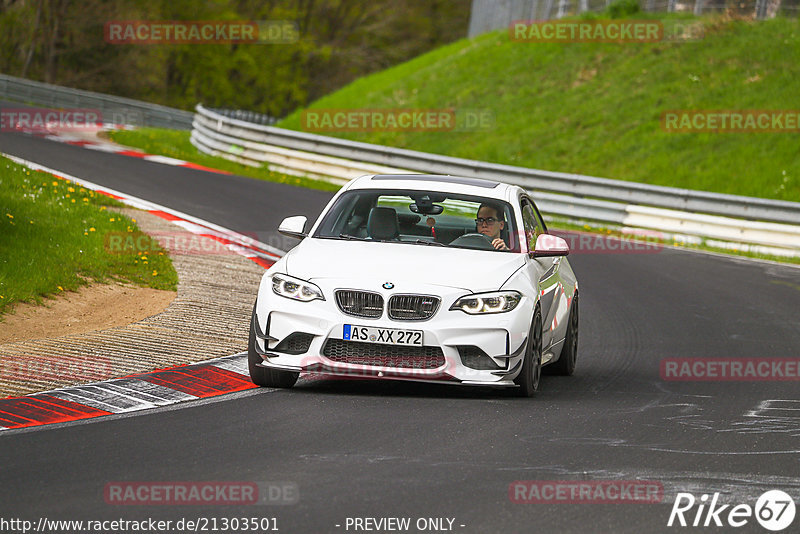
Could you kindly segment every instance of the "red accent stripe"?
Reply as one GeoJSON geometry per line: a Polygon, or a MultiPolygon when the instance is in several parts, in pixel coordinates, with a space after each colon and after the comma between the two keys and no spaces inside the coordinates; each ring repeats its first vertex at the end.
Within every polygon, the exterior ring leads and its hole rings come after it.
{"type": "Polygon", "coordinates": [[[42,394],[34,396],[6,399],[0,400],[0,425],[9,428],[19,428],[79,420],[110,414],[112,412],[97,409],[77,403],[42,394]]]}
{"type": "Polygon", "coordinates": [[[248,259],[250,259],[257,264],[261,266],[266,269],[269,269],[276,262],[271,262],[265,259],[258,257],[252,257],[248,259]]]}
{"type": "Polygon", "coordinates": [[[209,365],[204,367],[195,367],[164,371],[138,376],[143,380],[169,388],[187,393],[201,398],[217,396],[228,393],[250,389],[257,387],[246,376],[209,365]]]}
{"type": "Polygon", "coordinates": [[[83,146],[91,144],[97,144],[90,141],[80,140],[82,141],[66,141],[66,144],[77,146],[83,146]]]}
{"type": "Polygon", "coordinates": [[[114,153],[118,154],[132,157],[143,158],[148,155],[144,153],[136,151],[130,150],[122,150],[114,153]]]}
{"type": "Polygon", "coordinates": [[[174,215],[168,213],[160,210],[149,210],[149,214],[150,213],[163,219],[170,221],[183,221],[183,219],[174,215]]]}
{"type": "Polygon", "coordinates": [[[185,162],[179,166],[210,172],[228,175],[232,175],[233,173],[226,171],[212,168],[197,164],[189,162],[185,162]]]}
{"type": "Polygon", "coordinates": [[[117,195],[101,190],[96,190],[94,191],[98,193],[115,199],[123,199],[124,197],[117,195]]]}

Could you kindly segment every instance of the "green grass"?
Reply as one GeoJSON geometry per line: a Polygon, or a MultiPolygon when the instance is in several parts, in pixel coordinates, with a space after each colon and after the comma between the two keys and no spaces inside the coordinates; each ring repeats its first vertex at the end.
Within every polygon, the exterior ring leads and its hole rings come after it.
{"type": "MultiPolygon", "coordinates": [[[[800,23],[782,18],[756,22],[709,17],[700,18],[639,14],[633,18],[661,18],[667,27],[700,20],[706,34],[701,40],[625,44],[512,42],[506,29],[448,45],[400,65],[363,78],[313,103],[309,109],[358,109],[391,108],[479,110],[495,117],[489,129],[470,131],[332,132],[324,134],[361,141],[486,161],[676,187],[785,200],[800,201],[800,158],[798,154],[798,133],[669,133],[661,129],[661,112],[668,110],[797,110],[800,91],[800,23]]],[[[302,130],[300,110],[279,123],[279,127],[302,130]]]]}
{"type": "Polygon", "coordinates": [[[216,169],[228,171],[235,174],[270,181],[308,188],[332,191],[338,190],[340,186],[324,181],[273,172],[265,168],[258,168],[240,164],[221,157],[213,156],[199,152],[190,142],[190,132],[157,128],[143,128],[134,130],[118,130],[109,133],[109,137],[114,141],[123,145],[138,148],[146,152],[184,160],[216,169]]]}
{"type": "Polygon", "coordinates": [[[33,171],[0,156],[0,276],[0,315],[8,311],[15,302],[40,302],[45,298],[73,290],[93,282],[121,281],[158,289],[177,290],[177,275],[166,252],[156,248],[149,255],[109,253],[106,249],[107,238],[118,233],[125,235],[139,231],[135,221],[110,210],[123,205],[113,199],[42,172],[33,171]]]}

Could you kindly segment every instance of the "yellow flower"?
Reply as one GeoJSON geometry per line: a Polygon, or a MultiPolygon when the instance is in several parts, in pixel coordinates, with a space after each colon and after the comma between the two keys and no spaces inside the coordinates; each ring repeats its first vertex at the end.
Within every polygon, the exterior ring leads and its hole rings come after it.
{"type": "Polygon", "coordinates": [[[34,224],[34,223],[31,219],[29,222],[30,224],[34,224]]]}
{"type": "Polygon", "coordinates": [[[4,296],[0,295],[0,299],[4,299],[4,296]]]}
{"type": "Polygon", "coordinates": [[[58,184],[58,182],[57,181],[53,181],[52,184],[52,186],[57,186],[58,184]]]}
{"type": "Polygon", "coordinates": [[[137,222],[135,218],[132,218],[132,222],[136,223],[137,222]]]}
{"type": "Polygon", "coordinates": [[[157,276],[158,274],[159,273],[155,270],[153,270],[152,275],[153,276],[157,276]]]}
{"type": "Polygon", "coordinates": [[[71,202],[74,203],[77,201],[75,199],[71,199],[71,202]]]}
{"type": "Polygon", "coordinates": [[[88,236],[88,232],[84,232],[84,235],[87,236],[88,236]]]}
{"type": "Polygon", "coordinates": [[[82,202],[87,202],[89,201],[88,197],[84,197],[82,200],[84,201],[82,202]]]}
{"type": "Polygon", "coordinates": [[[103,205],[100,209],[100,211],[102,211],[106,210],[106,207],[104,206],[103,205]]]}
{"type": "Polygon", "coordinates": [[[115,222],[115,218],[111,218],[110,217],[109,222],[115,222]]]}
{"type": "Polygon", "coordinates": [[[5,215],[11,219],[15,218],[12,216],[14,215],[12,215],[8,213],[5,215]]]}
{"type": "Polygon", "coordinates": [[[60,286],[58,286],[58,289],[61,291],[63,291],[63,288],[60,286]]]}
{"type": "Polygon", "coordinates": [[[68,198],[71,196],[68,194],[66,194],[66,197],[68,198]]]}
{"type": "Polygon", "coordinates": [[[68,187],[68,191],[71,192],[75,192],[75,189],[72,187],[68,187]]]}
{"type": "Polygon", "coordinates": [[[95,232],[97,230],[93,227],[90,227],[89,231],[91,232],[95,232]]]}

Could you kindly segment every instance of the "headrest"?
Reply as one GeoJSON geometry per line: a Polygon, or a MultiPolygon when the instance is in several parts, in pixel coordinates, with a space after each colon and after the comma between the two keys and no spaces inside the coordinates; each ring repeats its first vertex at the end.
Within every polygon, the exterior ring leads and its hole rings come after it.
{"type": "Polygon", "coordinates": [[[367,225],[367,229],[368,233],[371,238],[380,240],[395,239],[399,236],[399,232],[397,214],[395,208],[381,207],[373,207],[370,212],[367,225]]]}

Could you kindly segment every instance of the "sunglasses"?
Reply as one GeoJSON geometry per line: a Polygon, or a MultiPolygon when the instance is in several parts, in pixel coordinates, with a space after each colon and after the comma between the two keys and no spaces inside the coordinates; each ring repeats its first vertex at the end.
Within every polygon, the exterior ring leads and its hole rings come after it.
{"type": "Polygon", "coordinates": [[[475,221],[478,225],[486,224],[491,225],[498,221],[499,220],[492,217],[484,218],[479,217],[475,219],[475,221]]]}

